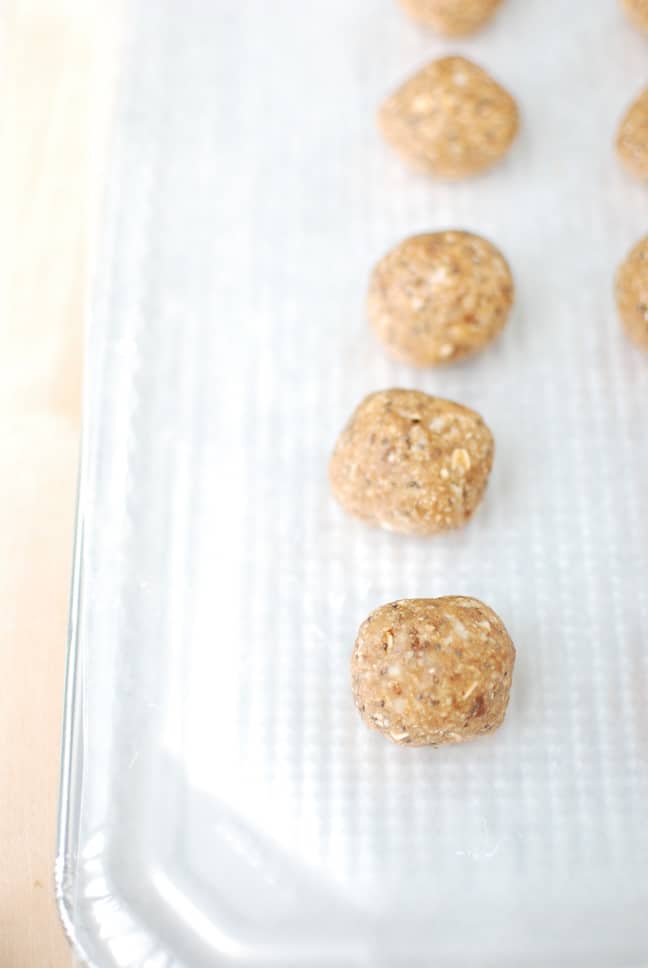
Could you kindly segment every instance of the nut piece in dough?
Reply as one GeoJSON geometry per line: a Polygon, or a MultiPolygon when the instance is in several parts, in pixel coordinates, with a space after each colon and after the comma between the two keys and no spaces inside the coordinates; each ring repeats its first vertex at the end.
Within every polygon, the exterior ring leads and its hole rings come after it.
{"type": "Polygon", "coordinates": [[[495,730],[502,724],[507,707],[515,657],[515,648],[501,620],[488,606],[473,598],[449,596],[435,599],[407,599],[384,605],[373,612],[360,627],[351,660],[352,690],[356,705],[364,722],[396,743],[416,746],[458,743],[495,730]]]}
{"type": "Polygon", "coordinates": [[[330,483],[334,495],[347,512],[369,523],[397,532],[426,535],[460,527],[468,521],[483,496],[492,466],[494,451],[493,436],[479,414],[461,405],[414,390],[390,389],[370,394],[357,407],[338,439],[329,466],[330,483]]]}
{"type": "Polygon", "coordinates": [[[460,231],[444,231],[411,237],[402,242],[383,257],[372,272],[368,298],[368,316],[377,335],[394,356],[406,362],[422,366],[441,364],[459,360],[476,353],[493,340],[506,323],[513,300],[513,280],[506,260],[490,242],[476,235],[460,231]]]}
{"type": "Polygon", "coordinates": [[[500,6],[501,0],[399,0],[402,6],[413,18],[447,36],[461,36],[477,30],[493,15],[496,9],[500,6]]]}
{"type": "Polygon", "coordinates": [[[382,104],[378,117],[379,125],[386,140],[414,166],[436,176],[451,179],[471,176],[489,167],[506,153],[518,130],[518,111],[515,101],[486,71],[462,57],[450,56],[432,62],[413,76],[382,104]]]}
{"type": "Polygon", "coordinates": [[[619,268],[616,277],[616,297],[618,313],[628,335],[636,344],[648,349],[648,235],[635,245],[619,268]]]}
{"type": "Polygon", "coordinates": [[[622,4],[627,14],[634,24],[641,30],[648,31],[648,0],[622,0],[622,4]]]}
{"type": "Polygon", "coordinates": [[[617,135],[616,144],[618,155],[628,170],[641,179],[648,179],[648,87],[640,95],[631,105],[622,119],[617,135]]]}

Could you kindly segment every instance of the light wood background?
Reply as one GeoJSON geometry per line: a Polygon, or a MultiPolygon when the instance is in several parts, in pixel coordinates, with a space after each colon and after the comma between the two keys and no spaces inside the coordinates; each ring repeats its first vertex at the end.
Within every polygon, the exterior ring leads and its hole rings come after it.
{"type": "Polygon", "coordinates": [[[116,51],[116,3],[88,0],[11,0],[2,7],[0,104],[0,968],[69,968],[72,958],[59,923],[53,896],[53,871],[64,660],[80,416],[82,348],[89,217],[97,197],[113,71],[110,67],[116,51]]]}

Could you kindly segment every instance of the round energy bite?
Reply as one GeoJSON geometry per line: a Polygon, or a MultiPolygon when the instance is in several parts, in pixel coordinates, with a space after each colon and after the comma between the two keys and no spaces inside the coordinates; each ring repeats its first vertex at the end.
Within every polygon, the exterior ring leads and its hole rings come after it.
{"type": "Polygon", "coordinates": [[[648,0],[622,0],[622,5],[632,22],[640,29],[648,32],[648,0]]]}
{"type": "Polygon", "coordinates": [[[461,405],[414,390],[390,389],[370,394],[357,407],[338,439],[328,467],[332,493],[347,512],[367,522],[389,530],[409,534],[428,535],[459,527],[466,523],[482,499],[493,463],[494,438],[479,414],[461,405]]]}
{"type": "Polygon", "coordinates": [[[616,299],[619,316],[629,337],[638,345],[648,349],[648,235],[635,245],[619,268],[616,277],[616,299]]]}
{"type": "Polygon", "coordinates": [[[506,712],[515,657],[515,649],[504,625],[492,609],[474,598],[450,596],[434,599],[407,599],[384,605],[373,612],[360,627],[351,660],[352,690],[356,705],[364,722],[398,744],[438,746],[444,744],[461,742],[492,731],[501,725],[506,712]]]}
{"type": "Polygon", "coordinates": [[[371,276],[368,299],[368,317],[378,336],[392,354],[403,361],[423,366],[441,364],[462,359],[476,353],[493,340],[507,322],[513,299],[513,280],[506,260],[490,242],[476,235],[460,231],[444,231],[407,238],[385,255],[376,266],[371,276]]]}
{"type": "Polygon", "coordinates": [[[506,153],[518,129],[518,111],[514,99],[486,71],[462,57],[450,56],[432,62],[409,79],[381,105],[378,117],[379,126],[386,140],[412,165],[435,176],[452,179],[471,176],[491,166],[506,153]]]}
{"type": "Polygon", "coordinates": [[[648,179],[648,87],[639,96],[631,105],[623,117],[619,127],[616,142],[617,153],[628,170],[641,179],[648,179]]]}
{"type": "Polygon", "coordinates": [[[399,0],[402,6],[413,18],[447,36],[459,36],[468,34],[480,28],[493,14],[500,4],[502,0],[399,0]]]}

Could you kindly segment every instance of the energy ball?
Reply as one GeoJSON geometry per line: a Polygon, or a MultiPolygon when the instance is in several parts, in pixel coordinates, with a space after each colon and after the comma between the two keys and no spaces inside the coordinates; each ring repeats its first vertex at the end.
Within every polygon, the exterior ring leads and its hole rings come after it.
{"type": "Polygon", "coordinates": [[[616,277],[616,298],[619,315],[629,337],[638,345],[648,349],[648,235],[635,245],[619,268],[616,277]]]}
{"type": "Polygon", "coordinates": [[[488,240],[464,231],[444,231],[409,237],[385,255],[376,266],[371,277],[368,299],[369,319],[379,338],[394,356],[406,362],[422,366],[442,364],[462,359],[478,352],[495,338],[507,321],[513,300],[513,282],[509,266],[500,252],[488,240]]]}
{"type": "Polygon", "coordinates": [[[480,28],[493,14],[500,4],[502,0],[399,0],[402,6],[413,18],[447,36],[459,36],[468,34],[480,28]]]}
{"type": "Polygon", "coordinates": [[[515,656],[515,648],[502,622],[492,609],[474,598],[450,596],[433,599],[407,599],[384,605],[373,612],[360,627],[351,660],[352,688],[355,703],[365,723],[398,744],[439,746],[445,744],[462,742],[497,729],[503,721],[508,703],[515,656]]]}
{"type": "Polygon", "coordinates": [[[648,31],[648,0],[622,0],[622,4],[629,17],[636,26],[644,31],[648,31]]]}
{"type": "Polygon", "coordinates": [[[413,76],[382,104],[378,117],[379,126],[386,140],[413,166],[440,178],[455,179],[473,175],[491,166],[507,152],[518,130],[518,111],[515,101],[488,73],[473,63],[459,56],[450,56],[432,62],[413,76]]]}
{"type": "Polygon", "coordinates": [[[617,136],[616,144],[618,155],[628,170],[641,179],[648,179],[648,87],[631,105],[622,119],[617,136]]]}
{"type": "Polygon", "coordinates": [[[462,526],[472,515],[483,496],[492,466],[494,451],[493,436],[479,414],[461,405],[414,390],[390,389],[370,394],[357,407],[338,439],[329,466],[330,483],[334,495],[347,512],[367,522],[388,530],[409,534],[428,535],[462,526]]]}

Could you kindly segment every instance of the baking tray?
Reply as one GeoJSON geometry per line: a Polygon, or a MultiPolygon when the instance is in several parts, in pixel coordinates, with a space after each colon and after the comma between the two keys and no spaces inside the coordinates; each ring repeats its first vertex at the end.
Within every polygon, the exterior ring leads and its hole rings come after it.
{"type": "Polygon", "coordinates": [[[508,1],[487,31],[449,45],[409,21],[390,0],[212,2],[208,0],[142,2],[127,6],[127,26],[89,328],[84,442],[66,701],[57,888],[63,920],[81,959],[94,966],[297,968],[465,966],[636,966],[648,964],[648,416],[648,358],[625,340],[615,317],[611,284],[615,266],[648,226],[648,192],[623,172],[611,151],[615,127],[625,106],[648,79],[647,45],[613,2],[508,1]],[[508,719],[498,734],[461,747],[432,750],[395,748],[360,724],[350,696],[349,657],[357,626],[374,606],[403,596],[477,595],[501,613],[519,649],[508,719]],[[348,413],[367,391],[409,385],[465,403],[483,413],[498,441],[495,467],[485,504],[465,530],[427,540],[382,533],[347,518],[329,496],[327,456],[348,413]],[[491,238],[510,260],[518,289],[513,319],[494,347],[463,365],[421,372],[390,361],[370,333],[363,308],[370,265],[403,236],[444,227],[463,227],[491,238]],[[520,100],[522,132],[505,163],[476,180],[446,186],[407,170],[378,138],[374,115],[381,98],[425,61],[451,50],[466,54],[491,71],[520,100]]]}

